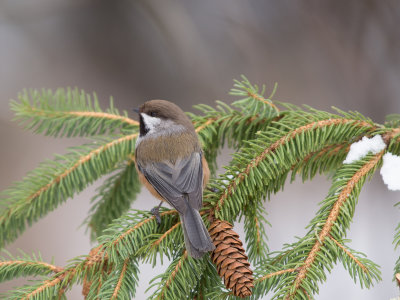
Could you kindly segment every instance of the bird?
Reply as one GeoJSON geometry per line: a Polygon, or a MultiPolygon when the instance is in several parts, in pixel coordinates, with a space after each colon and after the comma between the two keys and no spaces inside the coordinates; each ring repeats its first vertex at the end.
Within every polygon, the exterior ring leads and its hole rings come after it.
{"type": "Polygon", "coordinates": [[[199,259],[206,253],[215,249],[213,242],[199,212],[202,206],[203,190],[206,185],[210,175],[209,167],[203,153],[200,142],[194,127],[188,116],[174,103],[164,100],[151,100],[144,103],[138,108],[134,109],[139,115],[139,135],[136,141],[135,152],[135,162],[141,183],[149,190],[152,195],[161,200],[160,205],[152,209],[152,213],[156,216],[158,224],[161,220],[158,210],[164,201],[178,211],[184,235],[186,250],[191,257],[199,259]]]}

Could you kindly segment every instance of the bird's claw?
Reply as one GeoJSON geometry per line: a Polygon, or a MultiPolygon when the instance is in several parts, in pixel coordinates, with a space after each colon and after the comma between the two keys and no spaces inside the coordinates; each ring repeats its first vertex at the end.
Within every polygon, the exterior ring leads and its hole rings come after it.
{"type": "Polygon", "coordinates": [[[213,187],[207,187],[208,190],[214,193],[218,193],[219,191],[217,188],[213,187]]]}
{"type": "Polygon", "coordinates": [[[159,206],[157,206],[151,209],[151,213],[154,217],[155,216],[157,224],[160,226],[161,222],[161,217],[159,211],[159,206]]]}

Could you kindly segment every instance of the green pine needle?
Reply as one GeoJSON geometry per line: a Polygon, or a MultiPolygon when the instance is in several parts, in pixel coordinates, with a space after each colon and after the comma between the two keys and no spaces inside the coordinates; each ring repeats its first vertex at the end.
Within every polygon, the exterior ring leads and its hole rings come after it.
{"type": "Polygon", "coordinates": [[[0,213],[0,247],[12,241],[30,225],[54,209],[60,204],[84,189],[91,183],[101,176],[114,170],[116,166],[120,161],[126,159],[134,150],[136,134],[131,135],[118,137],[117,139],[104,139],[99,143],[72,148],[70,152],[63,156],[59,155],[54,161],[47,161],[43,163],[36,169],[32,171],[21,181],[14,184],[14,186],[3,192],[3,196],[0,203],[3,207],[0,213]]]}
{"type": "Polygon", "coordinates": [[[20,277],[32,276],[44,276],[48,275],[52,273],[58,273],[61,269],[51,264],[44,262],[40,254],[36,256],[34,253],[31,257],[21,251],[21,255],[14,256],[7,252],[8,251],[3,250],[7,256],[0,256],[0,282],[2,282],[20,277]]]}
{"type": "Polygon", "coordinates": [[[11,110],[15,111],[15,119],[25,126],[23,128],[32,130],[37,133],[42,133],[46,135],[58,137],[88,136],[110,134],[118,131],[131,130],[138,127],[138,122],[128,118],[126,111],[121,115],[114,105],[112,99],[110,101],[110,107],[104,111],[100,107],[96,94],[91,95],[77,89],[60,89],[53,91],[44,89],[40,91],[34,90],[25,90],[18,95],[19,102],[15,101],[10,101],[11,110]]]}
{"type": "Polygon", "coordinates": [[[87,219],[86,222],[91,230],[91,238],[93,240],[102,235],[105,228],[114,220],[118,218],[127,211],[139,192],[141,187],[133,159],[129,159],[126,165],[125,163],[119,168],[118,172],[106,180],[98,190],[98,194],[92,198],[92,202],[95,202],[90,211],[90,214],[87,219]]]}
{"type": "MultiPolygon", "coordinates": [[[[320,111],[307,106],[298,106],[273,100],[278,85],[265,97],[266,87],[254,85],[243,75],[240,81],[236,80],[230,94],[239,98],[230,105],[218,100],[215,107],[200,104],[196,107],[202,114],[189,113],[200,139],[213,176],[204,192],[204,206],[201,213],[206,225],[215,218],[233,222],[244,217],[246,252],[253,266],[255,278],[252,299],[259,299],[268,293],[274,299],[308,299],[318,294],[320,285],[339,261],[357,285],[368,288],[381,279],[379,267],[363,254],[347,247],[345,237],[353,218],[359,194],[365,182],[380,166],[383,152],[374,155],[370,154],[354,163],[342,165],[351,144],[366,136],[381,135],[387,144],[386,151],[400,155],[400,132],[398,115],[389,115],[384,125],[376,124],[370,119],[357,112],[344,112],[334,107],[335,113],[320,111]],[[263,207],[263,200],[283,189],[289,177],[292,181],[299,175],[304,181],[313,179],[316,174],[332,176],[332,186],[309,225],[305,236],[275,252],[269,252],[265,228],[267,211],[263,207]],[[231,161],[222,174],[217,175],[217,156],[225,145],[235,150],[231,161]]],[[[95,253],[76,258],[63,268],[43,262],[40,256],[22,254],[18,256],[7,255],[0,258],[0,281],[27,276],[39,276],[39,279],[5,294],[2,299],[66,299],[65,292],[75,284],[87,283],[87,299],[131,299],[135,294],[139,281],[139,262],[163,263],[165,258],[170,261],[167,271],[154,277],[147,289],[155,292],[149,299],[236,299],[224,285],[208,255],[198,260],[189,257],[185,249],[179,216],[176,210],[161,208],[161,226],[148,211],[129,209],[141,189],[133,159],[138,123],[116,109],[111,100],[109,108],[102,110],[95,94],[91,95],[77,89],[57,89],[59,90],[23,91],[19,96],[19,100],[10,102],[16,118],[27,129],[55,137],[96,136],[91,144],[73,148],[65,155],[59,155],[52,161],[46,161],[20,181],[2,193],[0,200],[0,247],[17,238],[29,226],[84,189],[100,177],[108,175],[92,200],[94,204],[86,221],[91,230],[91,237],[99,242],[95,253]]],[[[400,224],[396,230],[394,243],[396,247],[400,244],[400,224]]],[[[395,273],[400,272],[400,258],[395,264],[395,273]]]]}

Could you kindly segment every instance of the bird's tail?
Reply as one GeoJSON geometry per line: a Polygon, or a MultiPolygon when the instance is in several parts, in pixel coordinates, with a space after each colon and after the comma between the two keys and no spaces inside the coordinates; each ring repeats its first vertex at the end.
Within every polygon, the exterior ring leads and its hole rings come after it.
{"type": "Polygon", "coordinates": [[[180,215],[184,234],[184,237],[187,253],[194,258],[200,258],[206,253],[215,249],[215,247],[212,242],[211,238],[199,213],[197,210],[189,206],[188,204],[185,213],[180,215]]]}

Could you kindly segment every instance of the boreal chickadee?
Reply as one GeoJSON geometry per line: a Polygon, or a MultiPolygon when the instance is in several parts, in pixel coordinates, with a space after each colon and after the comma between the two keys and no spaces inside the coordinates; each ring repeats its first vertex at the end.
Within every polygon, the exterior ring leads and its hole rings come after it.
{"type": "MultiPolygon", "coordinates": [[[[159,199],[168,203],[179,212],[183,230],[187,253],[194,258],[200,258],[207,252],[216,249],[199,213],[202,206],[202,194],[209,177],[209,170],[208,165],[203,155],[199,140],[192,123],[186,115],[177,105],[165,100],[151,100],[143,104],[136,110],[139,114],[140,124],[140,134],[136,142],[135,159],[140,180],[153,195],[159,199]]],[[[157,210],[153,213],[158,214],[157,210]]]]}

